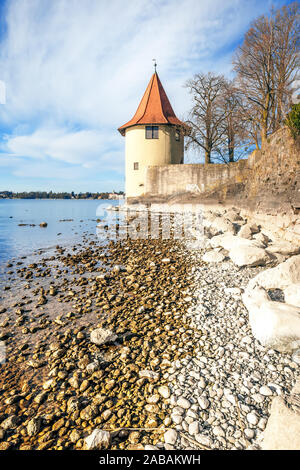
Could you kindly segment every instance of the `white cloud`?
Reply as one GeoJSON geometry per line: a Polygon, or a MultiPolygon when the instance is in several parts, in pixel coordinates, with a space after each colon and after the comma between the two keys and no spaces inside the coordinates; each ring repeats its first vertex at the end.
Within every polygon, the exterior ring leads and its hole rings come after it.
{"type": "Polygon", "coordinates": [[[101,155],[105,156],[105,152],[110,152],[111,147],[116,146],[116,138],[111,135],[107,135],[95,130],[83,130],[72,132],[67,129],[61,128],[54,129],[44,128],[40,128],[29,135],[25,135],[12,137],[8,137],[6,145],[9,152],[19,156],[30,157],[42,159],[48,157],[70,163],[79,164],[89,164],[100,159],[101,155]]]}
{"type": "Polygon", "coordinates": [[[104,171],[113,171],[122,173],[123,167],[123,155],[117,147],[117,140],[115,136],[108,133],[107,135],[95,130],[83,130],[75,132],[71,132],[66,129],[58,129],[41,128],[29,135],[24,135],[11,137],[7,136],[6,144],[3,148],[2,160],[6,154],[5,161],[8,165],[10,158],[15,164],[17,156],[19,165],[23,160],[23,164],[19,170],[15,171],[16,175],[31,176],[27,173],[32,171],[32,176],[45,176],[52,177],[52,172],[50,167],[50,172],[45,172],[45,168],[49,165],[49,160],[76,165],[86,169],[92,169],[104,171]],[[38,163],[31,161],[39,159],[38,163]]]}
{"type": "Polygon", "coordinates": [[[230,46],[240,39],[250,20],[268,8],[263,2],[238,0],[227,1],[221,0],[202,1],[196,0],[112,0],[52,0],[9,0],[6,11],[7,33],[0,45],[0,78],[6,82],[6,104],[0,107],[0,120],[12,130],[6,141],[6,151],[18,157],[38,158],[50,167],[51,161],[59,161],[79,165],[83,168],[99,168],[102,164],[108,169],[123,171],[122,159],[124,140],[115,129],[132,117],[153,71],[152,59],[157,58],[159,73],[176,113],[181,117],[189,108],[189,96],[183,86],[184,82],[196,72],[211,69],[221,73],[228,73],[230,69],[230,46]]]}

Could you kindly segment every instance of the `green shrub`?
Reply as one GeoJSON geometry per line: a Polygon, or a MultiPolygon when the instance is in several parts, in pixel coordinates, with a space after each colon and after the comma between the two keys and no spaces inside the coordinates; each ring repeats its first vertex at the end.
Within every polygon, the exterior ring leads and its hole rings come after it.
{"type": "Polygon", "coordinates": [[[294,138],[295,138],[300,135],[300,103],[292,105],[293,106],[291,110],[287,116],[286,121],[286,123],[290,129],[294,138]]]}

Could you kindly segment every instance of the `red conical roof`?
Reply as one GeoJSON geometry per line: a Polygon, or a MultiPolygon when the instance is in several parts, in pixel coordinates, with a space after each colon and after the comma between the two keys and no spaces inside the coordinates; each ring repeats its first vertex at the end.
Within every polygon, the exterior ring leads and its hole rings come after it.
{"type": "Polygon", "coordinates": [[[125,129],[131,126],[142,124],[170,124],[185,127],[185,124],[177,118],[175,114],[168,98],[156,72],[152,76],[142,99],[135,114],[132,119],[118,129],[122,135],[125,135],[125,129]]]}

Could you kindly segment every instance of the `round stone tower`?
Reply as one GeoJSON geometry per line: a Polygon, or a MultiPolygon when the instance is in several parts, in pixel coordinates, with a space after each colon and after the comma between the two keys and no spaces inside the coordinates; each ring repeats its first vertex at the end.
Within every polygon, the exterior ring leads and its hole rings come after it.
{"type": "Polygon", "coordinates": [[[125,186],[126,198],[141,196],[145,193],[145,184],[146,170],[148,166],[157,165],[179,164],[183,163],[184,155],[184,138],[187,128],[184,123],[177,118],[156,72],[152,76],[142,99],[135,114],[131,120],[118,129],[121,134],[125,137],[125,175],[126,181],[125,186]]]}

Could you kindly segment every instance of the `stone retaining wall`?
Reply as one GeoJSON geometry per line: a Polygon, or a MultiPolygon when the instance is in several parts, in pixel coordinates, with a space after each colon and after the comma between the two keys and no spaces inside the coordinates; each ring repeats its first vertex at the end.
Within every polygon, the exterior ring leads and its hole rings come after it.
{"type": "Polygon", "coordinates": [[[196,164],[149,166],[146,171],[145,192],[144,199],[156,197],[162,198],[190,195],[199,196],[199,202],[203,202],[208,199],[224,203],[229,201],[252,210],[269,210],[273,214],[291,209],[295,211],[300,210],[300,138],[296,142],[292,137],[288,129],[284,127],[269,137],[262,149],[252,153],[247,160],[242,160],[229,164],[196,164]]]}
{"type": "Polygon", "coordinates": [[[248,161],[248,165],[251,170],[251,177],[247,180],[245,188],[249,199],[260,199],[260,206],[266,200],[272,200],[286,202],[290,202],[295,208],[300,206],[300,140],[295,141],[290,134],[289,130],[285,127],[280,129],[269,138],[261,150],[253,152],[248,161]]]}
{"type": "Polygon", "coordinates": [[[213,164],[209,165],[197,164],[154,166],[148,167],[146,178],[146,194],[142,197],[126,201],[130,204],[142,203],[148,205],[154,202],[171,204],[180,203],[204,204],[205,206],[220,209],[234,206],[242,210],[244,215],[248,220],[258,224],[267,232],[289,241],[296,242],[300,237],[300,138],[296,142],[292,137],[288,128],[284,127],[269,137],[262,149],[252,153],[248,159],[230,164],[213,164]]]}
{"type": "Polygon", "coordinates": [[[149,166],[146,171],[145,191],[147,195],[154,195],[167,196],[186,192],[201,193],[215,189],[222,184],[230,182],[233,183],[239,183],[245,180],[249,171],[248,167],[247,160],[242,160],[229,164],[212,164],[208,165],[200,164],[192,164],[149,166]]]}

